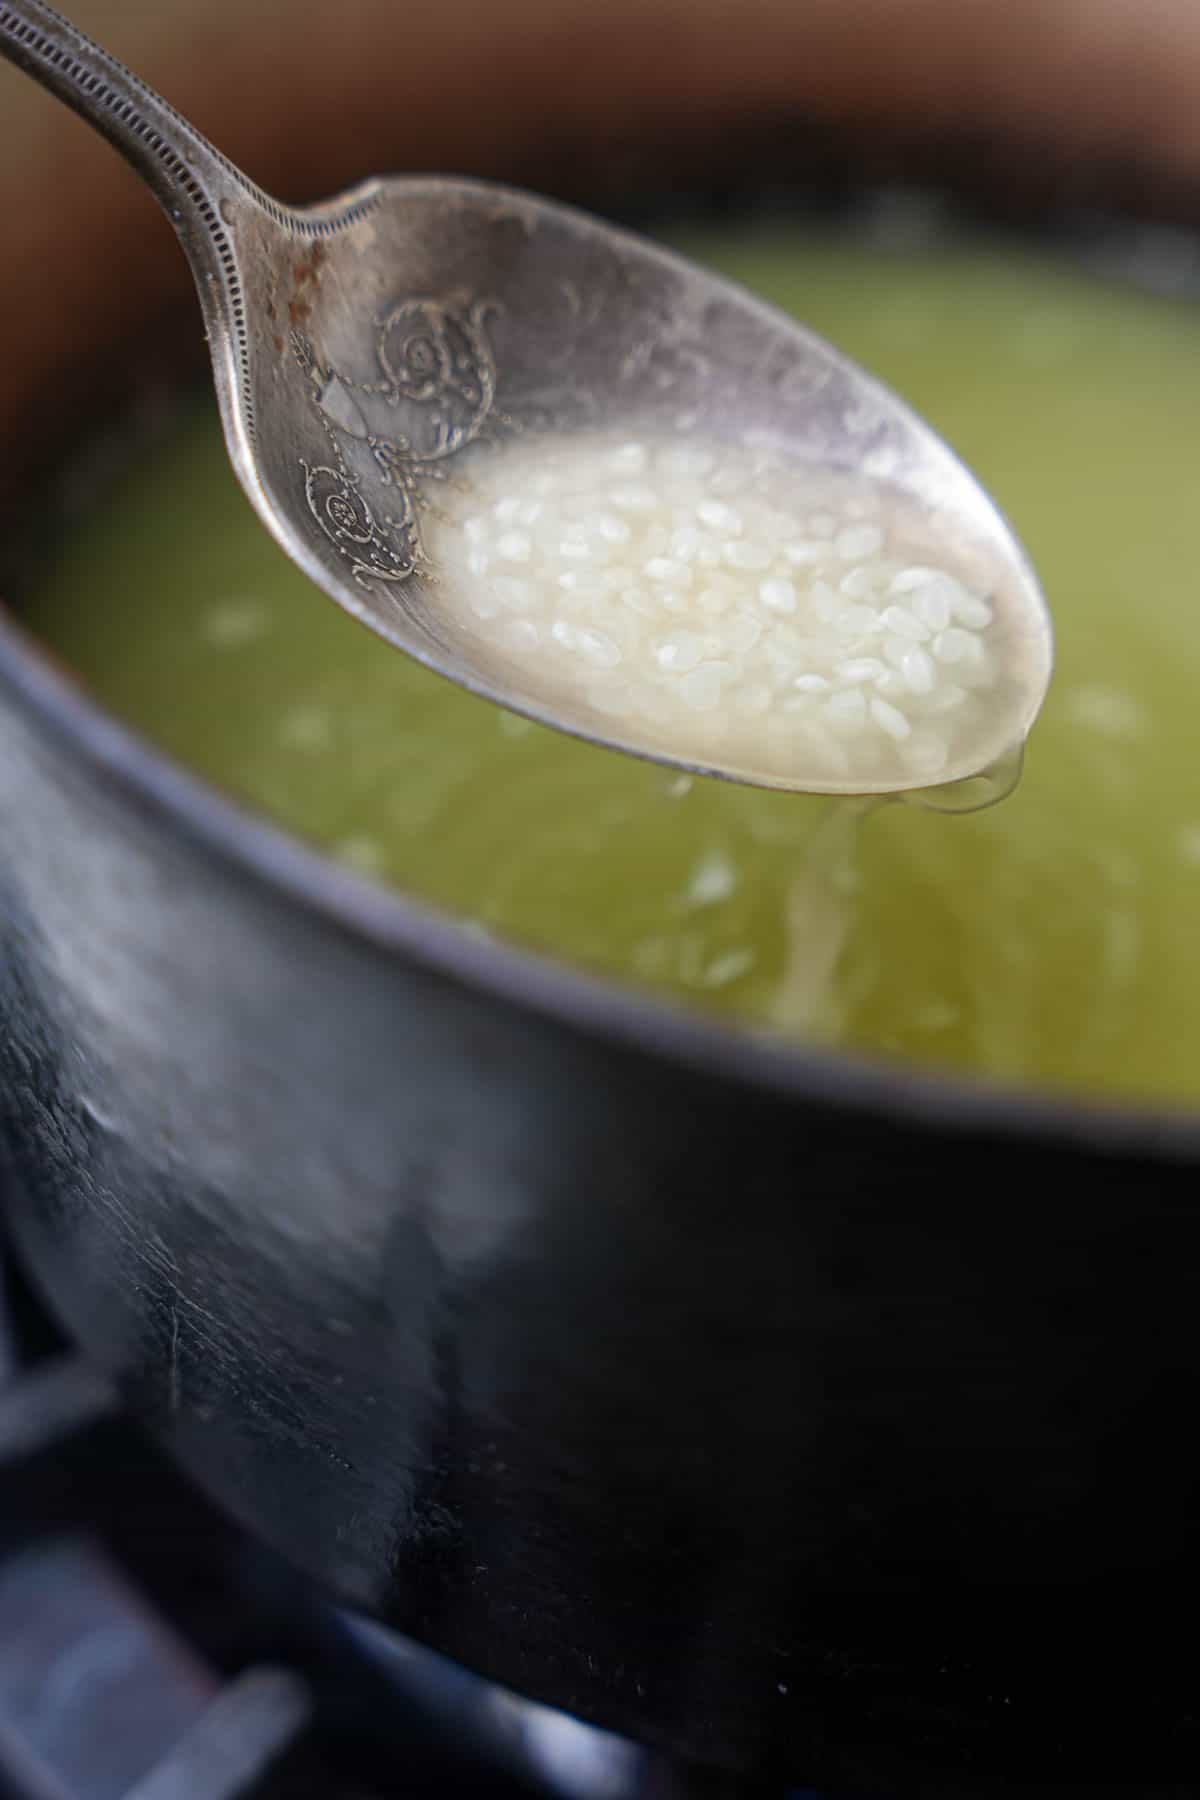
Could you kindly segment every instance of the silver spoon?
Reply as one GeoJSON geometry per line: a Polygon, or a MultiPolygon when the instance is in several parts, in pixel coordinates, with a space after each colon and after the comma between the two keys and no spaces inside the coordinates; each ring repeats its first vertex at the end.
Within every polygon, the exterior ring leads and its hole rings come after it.
{"type": "Polygon", "coordinates": [[[969,778],[1021,745],[1043,701],[1052,662],[1047,607],[1021,547],[983,489],[919,416],[823,340],[735,287],[644,241],[576,211],[493,184],[426,176],[372,181],[321,205],[295,210],[270,199],[146,85],[41,0],[0,0],[0,52],[95,126],[119,149],[156,195],[178,232],[198,288],[227,446],[235,471],[263,523],[305,573],[353,616],[432,669],[503,705],[590,740],[692,770],[798,789],[876,793],[923,785],[896,772],[864,780],[703,750],[545,687],[518,663],[499,662],[450,615],[444,584],[421,550],[422,509],[489,444],[610,431],[772,443],[823,467],[877,474],[969,544],[1013,622],[1019,667],[996,731],[937,780],[969,778]]]}

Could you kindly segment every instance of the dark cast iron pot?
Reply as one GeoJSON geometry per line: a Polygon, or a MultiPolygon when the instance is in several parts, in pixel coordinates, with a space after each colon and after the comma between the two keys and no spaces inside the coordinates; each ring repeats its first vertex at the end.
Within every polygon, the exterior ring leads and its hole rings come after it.
{"type": "MultiPolygon", "coordinates": [[[[494,944],[339,869],[195,781],[105,716],[10,622],[0,627],[0,1068],[8,1214],[20,1248],[61,1318],[183,1464],[239,1518],[343,1597],[509,1686],[703,1765],[920,1793],[1017,1782],[1184,1779],[1200,1768],[1191,1668],[1174,1647],[1200,1596],[1199,1121],[1070,1108],[759,1043],[494,944]]],[[[36,292],[58,249],[19,271],[5,304],[30,327],[15,383],[45,402],[0,413],[7,467],[36,467],[39,421],[79,437],[82,370],[114,369],[112,288],[130,284],[140,216],[114,205],[115,254],[62,299],[72,334],[35,329],[36,292]]],[[[84,167],[73,124],[29,105],[31,126],[84,167]]],[[[140,267],[155,307],[179,291],[156,247],[140,267]]],[[[33,220],[49,202],[30,165],[21,184],[33,220]]],[[[480,151],[482,173],[528,174],[480,151]]]]}

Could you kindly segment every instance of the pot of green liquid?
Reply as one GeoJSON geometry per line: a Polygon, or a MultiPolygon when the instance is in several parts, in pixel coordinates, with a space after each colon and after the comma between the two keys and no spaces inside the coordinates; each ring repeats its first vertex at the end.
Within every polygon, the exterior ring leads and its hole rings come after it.
{"type": "Polygon", "coordinates": [[[1058,673],[1014,794],[969,817],[891,804],[874,812],[678,776],[561,738],[455,690],[377,643],[313,591],[267,540],[232,482],[210,409],[186,410],[72,513],[3,632],[0,716],[5,1133],[18,1240],[61,1315],[185,1464],[240,1517],[347,1599],[518,1690],[706,1764],[895,1786],[984,1766],[990,1777],[1084,1780],[1183,1768],[1191,1741],[1186,1683],[1160,1639],[1165,1607],[1191,1607],[1200,1570],[1200,1467],[1194,1447],[1200,1254],[1194,1171],[1200,1136],[1200,790],[1193,774],[1200,617],[1190,594],[1200,312],[987,238],[953,234],[910,250],[798,225],[689,235],[685,246],[828,334],[911,399],[979,471],[1030,547],[1055,613],[1058,673]]]}

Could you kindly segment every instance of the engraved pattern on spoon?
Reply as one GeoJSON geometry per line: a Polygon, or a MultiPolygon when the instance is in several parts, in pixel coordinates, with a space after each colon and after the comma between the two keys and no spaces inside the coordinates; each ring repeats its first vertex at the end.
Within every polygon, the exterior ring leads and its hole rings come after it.
{"type": "Polygon", "coordinates": [[[479,438],[493,416],[498,381],[495,361],[485,326],[498,307],[491,301],[408,297],[397,302],[376,325],[375,357],[382,379],[361,381],[319,360],[311,343],[298,332],[292,332],[293,357],[310,382],[310,396],[332,449],[332,466],[301,464],[305,471],[305,497],[316,524],[350,565],[360,587],[373,581],[400,582],[412,575],[423,562],[417,514],[418,480],[443,475],[441,466],[479,438]],[[363,494],[361,479],[347,463],[343,439],[363,444],[369,453],[379,487],[393,491],[399,511],[375,512],[363,494]]]}

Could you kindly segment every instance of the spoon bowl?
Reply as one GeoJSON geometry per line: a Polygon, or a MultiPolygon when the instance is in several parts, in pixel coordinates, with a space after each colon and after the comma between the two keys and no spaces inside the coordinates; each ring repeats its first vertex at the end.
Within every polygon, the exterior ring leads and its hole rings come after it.
{"type": "Polygon", "coordinates": [[[440,497],[490,453],[545,441],[548,460],[585,433],[720,444],[879,484],[956,542],[1011,621],[1016,675],[993,731],[938,769],[939,783],[976,775],[1021,745],[1040,708],[1051,670],[1051,635],[1044,597],[1013,533],[973,475],[911,409],[822,338],[681,257],[573,209],[499,185],[440,177],[377,179],[311,209],[286,208],[263,193],[153,92],[40,0],[0,5],[0,50],[94,124],[127,156],[160,198],[188,253],[200,298],[232,465],[260,518],[284,549],[332,599],[394,646],[472,691],[537,720],[611,747],[707,774],[806,791],[881,793],[925,785],[900,769],[861,779],[858,770],[790,764],[694,742],[547,687],[517,659],[497,660],[447,603],[447,582],[427,547],[424,519],[440,497]]]}

